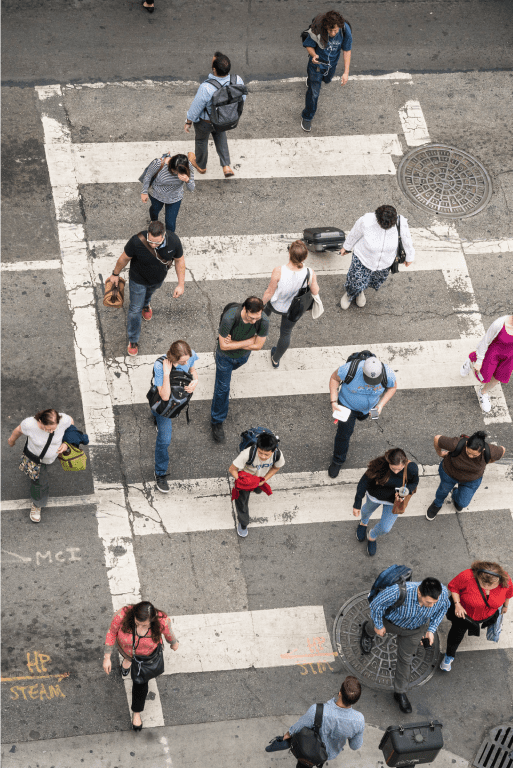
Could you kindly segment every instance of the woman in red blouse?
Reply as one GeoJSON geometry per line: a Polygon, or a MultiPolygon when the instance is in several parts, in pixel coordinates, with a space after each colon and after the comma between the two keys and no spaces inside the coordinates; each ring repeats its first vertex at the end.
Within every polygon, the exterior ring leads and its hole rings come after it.
{"type": "Polygon", "coordinates": [[[470,636],[479,636],[481,627],[486,628],[494,623],[499,615],[507,612],[510,599],[513,595],[513,584],[509,575],[498,563],[485,561],[475,561],[470,568],[463,571],[447,584],[451,595],[451,604],[446,616],[452,624],[447,641],[447,651],[440,665],[442,670],[449,672],[457,650],[467,631],[470,636]]]}
{"type": "MultiPolygon", "coordinates": [[[[163,612],[158,610],[147,600],[134,605],[126,606],[117,611],[113,618],[106,636],[105,653],[103,663],[103,669],[109,675],[111,671],[111,655],[115,645],[123,658],[121,673],[122,678],[127,678],[129,674],[133,656],[133,646],[137,656],[150,656],[157,648],[163,637],[169,642],[173,651],[177,650],[179,646],[178,641],[172,630],[169,617],[163,612]]],[[[132,709],[133,713],[132,724],[133,729],[137,731],[142,730],[142,722],[140,714],[143,710],[148,690],[148,683],[138,684],[134,682],[132,692],[132,709]]]]}

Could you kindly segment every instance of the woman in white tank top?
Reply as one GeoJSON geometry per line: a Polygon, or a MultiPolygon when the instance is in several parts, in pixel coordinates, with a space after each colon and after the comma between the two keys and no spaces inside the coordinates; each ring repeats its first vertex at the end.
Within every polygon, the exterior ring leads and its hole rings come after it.
{"type": "MultiPolygon", "coordinates": [[[[301,288],[307,275],[307,267],[302,265],[309,253],[304,242],[298,240],[289,245],[289,262],[285,265],[277,267],[273,270],[270,282],[263,296],[264,312],[269,316],[273,312],[282,316],[280,332],[280,336],[276,346],[271,349],[271,363],[274,368],[278,368],[280,359],[289,347],[292,329],[296,323],[287,319],[287,314],[293,300],[301,288]]],[[[314,270],[310,269],[310,279],[309,283],[312,294],[316,295],[320,292],[314,270]]]]}

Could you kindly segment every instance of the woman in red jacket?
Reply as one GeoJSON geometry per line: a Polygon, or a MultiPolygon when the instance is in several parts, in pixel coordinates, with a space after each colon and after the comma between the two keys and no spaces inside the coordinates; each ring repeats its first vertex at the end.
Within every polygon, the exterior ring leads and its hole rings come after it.
{"type": "Polygon", "coordinates": [[[440,665],[441,670],[449,672],[457,650],[467,631],[470,636],[479,636],[481,627],[486,628],[494,623],[499,615],[507,612],[510,599],[513,595],[513,584],[509,575],[498,563],[485,561],[475,561],[470,568],[463,571],[448,583],[448,588],[451,594],[451,605],[446,616],[452,624],[447,641],[447,651],[440,665]]]}
{"type": "MultiPolygon", "coordinates": [[[[123,679],[128,678],[133,657],[133,646],[137,656],[151,656],[164,636],[175,652],[179,646],[178,641],[172,630],[169,617],[163,612],[158,610],[147,600],[134,605],[126,606],[117,611],[113,618],[106,636],[105,653],[103,663],[103,668],[107,675],[111,673],[111,655],[115,645],[123,658],[121,673],[123,679]]],[[[132,724],[133,729],[139,732],[142,728],[142,722],[140,714],[143,710],[148,690],[148,683],[138,684],[134,682],[132,690],[132,709],[133,713],[132,724]]]]}

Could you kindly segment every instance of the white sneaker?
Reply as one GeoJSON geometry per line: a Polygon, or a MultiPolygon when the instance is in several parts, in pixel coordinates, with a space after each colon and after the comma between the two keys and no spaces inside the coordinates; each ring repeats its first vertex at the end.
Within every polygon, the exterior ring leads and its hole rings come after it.
{"type": "Polygon", "coordinates": [[[350,306],[352,302],[351,298],[350,300],[347,293],[345,293],[341,299],[340,304],[340,305],[343,310],[347,310],[350,306]]]}
{"type": "Polygon", "coordinates": [[[41,522],[41,509],[37,507],[36,507],[34,503],[32,503],[30,511],[30,515],[29,515],[32,522],[37,523],[41,522]]]}
{"type": "Polygon", "coordinates": [[[460,376],[465,377],[469,375],[471,369],[470,362],[468,359],[462,366],[460,370],[460,376]]]}
{"type": "Polygon", "coordinates": [[[443,659],[440,664],[440,669],[441,669],[446,672],[450,672],[451,670],[452,663],[454,659],[445,655],[443,659]]]}
{"type": "Polygon", "coordinates": [[[356,305],[361,308],[365,306],[366,304],[366,299],[365,294],[362,292],[356,295],[356,305]]]}
{"type": "Polygon", "coordinates": [[[481,389],[477,392],[478,396],[482,411],[486,413],[490,412],[492,407],[489,397],[487,393],[482,393],[481,389]]]}
{"type": "Polygon", "coordinates": [[[242,538],[243,538],[247,537],[248,533],[248,529],[247,528],[243,529],[241,526],[240,522],[238,522],[237,529],[237,534],[242,538]]]}

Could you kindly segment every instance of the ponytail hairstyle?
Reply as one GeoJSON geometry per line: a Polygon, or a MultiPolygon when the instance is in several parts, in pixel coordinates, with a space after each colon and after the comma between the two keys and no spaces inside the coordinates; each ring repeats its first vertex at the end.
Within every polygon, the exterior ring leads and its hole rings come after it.
{"type": "Polygon", "coordinates": [[[190,178],[190,170],[187,156],[183,154],[178,154],[171,157],[169,163],[169,172],[174,171],[174,172],[186,175],[190,178]]]}
{"type": "Polygon", "coordinates": [[[176,364],[181,357],[185,355],[189,358],[192,356],[192,352],[191,348],[187,342],[180,340],[178,340],[172,343],[166,355],[167,359],[173,364],[176,364]]]}
{"type": "Polygon", "coordinates": [[[472,450],[479,451],[481,454],[484,450],[486,445],[485,441],[487,434],[483,431],[477,431],[468,438],[466,444],[467,447],[472,450]]]}
{"type": "Polygon", "coordinates": [[[160,642],[162,633],[161,630],[160,621],[167,618],[167,614],[155,608],[151,602],[147,601],[142,601],[135,605],[128,606],[122,621],[121,630],[128,634],[133,634],[136,628],[135,619],[140,622],[150,621],[150,631],[153,642],[160,642]]]}
{"type": "Polygon", "coordinates": [[[377,485],[385,485],[389,480],[391,472],[390,465],[400,465],[405,466],[408,461],[406,454],[401,448],[395,448],[389,450],[383,455],[374,459],[369,462],[368,468],[365,474],[371,479],[375,480],[377,485]]]}
{"type": "Polygon", "coordinates": [[[321,38],[321,42],[325,48],[329,38],[328,30],[338,26],[342,34],[344,33],[345,21],[341,14],[333,10],[318,15],[314,20],[311,26],[312,31],[321,38]]]}
{"type": "Polygon", "coordinates": [[[288,247],[290,261],[297,266],[301,266],[308,255],[308,250],[304,242],[300,240],[296,240],[290,244],[289,249],[288,247]]]}
{"type": "Polygon", "coordinates": [[[38,421],[40,421],[43,425],[47,426],[59,423],[61,417],[57,410],[50,408],[41,411],[35,414],[34,418],[38,421]]]}

